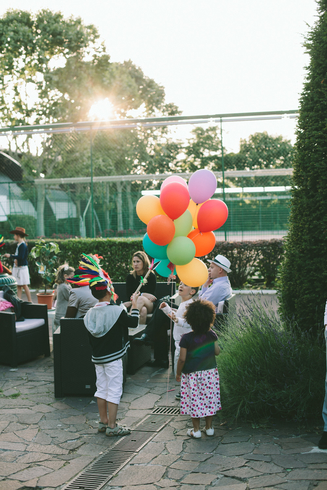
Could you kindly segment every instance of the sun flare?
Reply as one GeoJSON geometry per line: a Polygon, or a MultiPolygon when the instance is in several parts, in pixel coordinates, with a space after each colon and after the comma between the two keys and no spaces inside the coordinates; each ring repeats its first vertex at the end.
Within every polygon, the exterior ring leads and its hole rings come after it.
{"type": "Polygon", "coordinates": [[[114,107],[113,105],[108,98],[104,98],[106,99],[102,99],[98,100],[92,105],[88,114],[90,119],[93,120],[100,120],[104,121],[112,119],[114,115],[114,107]]]}

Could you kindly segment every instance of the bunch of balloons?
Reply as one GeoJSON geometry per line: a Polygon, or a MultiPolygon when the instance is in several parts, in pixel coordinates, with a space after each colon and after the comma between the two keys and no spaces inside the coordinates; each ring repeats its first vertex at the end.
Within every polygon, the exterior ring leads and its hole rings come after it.
{"type": "Polygon", "coordinates": [[[162,277],[167,277],[174,271],[185,285],[196,287],[200,286],[208,279],[207,266],[196,257],[202,257],[213,251],[216,241],[213,231],[219,228],[226,222],[228,215],[228,209],[225,203],[218,199],[209,199],[214,195],[217,185],[216,177],[210,170],[202,169],[197,171],[190,177],[188,185],[183,178],[173,175],[165,179],[161,187],[160,198],[150,195],[142,196],[137,203],[136,212],[141,221],[147,224],[147,232],[143,239],[143,247],[146,253],[158,263],[156,270],[162,277]]]}

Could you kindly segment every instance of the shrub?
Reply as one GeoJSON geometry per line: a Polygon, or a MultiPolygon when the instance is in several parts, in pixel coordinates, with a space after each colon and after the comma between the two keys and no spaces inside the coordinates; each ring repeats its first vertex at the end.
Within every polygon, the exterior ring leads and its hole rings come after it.
{"type": "Polygon", "coordinates": [[[327,5],[326,0],[318,0],[318,17],[315,25],[308,36],[305,45],[310,57],[306,80],[300,101],[300,105],[293,171],[293,183],[291,205],[289,233],[286,241],[286,249],[285,260],[281,273],[281,305],[283,316],[290,318],[294,318],[302,330],[306,330],[309,324],[316,332],[321,328],[327,292],[327,264],[326,260],[327,250],[327,175],[326,166],[327,144],[326,119],[327,109],[327,56],[327,5]]]}
{"type": "Polygon", "coordinates": [[[301,420],[314,416],[320,416],[324,397],[325,358],[323,337],[312,337],[309,332],[300,332],[289,324],[286,329],[276,314],[266,305],[261,305],[254,298],[244,303],[241,313],[229,316],[227,320],[227,329],[220,335],[219,342],[223,352],[217,359],[221,383],[221,395],[223,414],[253,419],[270,416],[301,420]]]}

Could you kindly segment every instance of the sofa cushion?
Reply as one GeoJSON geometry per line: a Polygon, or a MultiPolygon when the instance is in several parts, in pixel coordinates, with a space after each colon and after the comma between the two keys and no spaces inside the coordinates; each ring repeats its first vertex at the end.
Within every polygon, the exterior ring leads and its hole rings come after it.
{"type": "Polygon", "coordinates": [[[41,326],[45,323],[44,319],[25,319],[24,321],[20,322],[16,322],[16,331],[17,333],[34,329],[41,326]]]}

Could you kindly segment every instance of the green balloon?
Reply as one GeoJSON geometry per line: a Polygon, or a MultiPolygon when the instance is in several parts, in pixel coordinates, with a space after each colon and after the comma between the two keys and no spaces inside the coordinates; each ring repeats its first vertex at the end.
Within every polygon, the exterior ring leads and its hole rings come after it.
{"type": "Polygon", "coordinates": [[[180,217],[175,220],[174,219],[175,229],[175,233],[174,237],[183,236],[187,236],[190,232],[192,228],[192,216],[189,210],[186,210],[180,217]]]}
{"type": "Polygon", "coordinates": [[[185,265],[189,263],[194,258],[196,250],[195,246],[193,242],[190,238],[184,236],[180,236],[173,239],[169,244],[167,248],[167,257],[173,264],[178,265],[185,265]]]}

